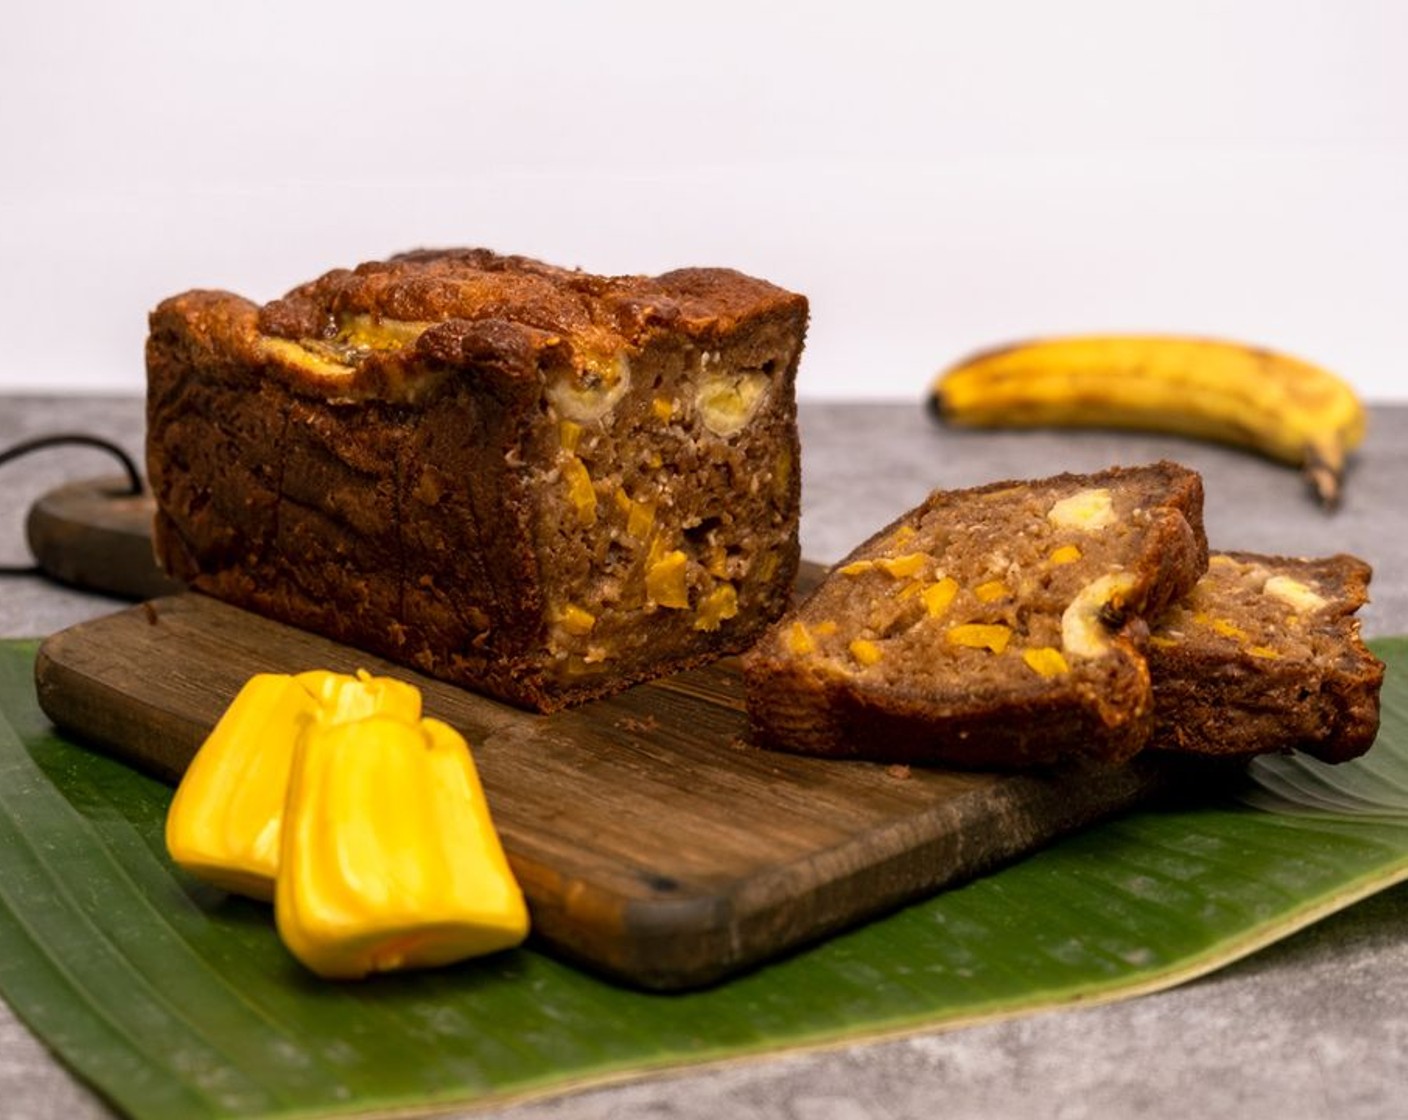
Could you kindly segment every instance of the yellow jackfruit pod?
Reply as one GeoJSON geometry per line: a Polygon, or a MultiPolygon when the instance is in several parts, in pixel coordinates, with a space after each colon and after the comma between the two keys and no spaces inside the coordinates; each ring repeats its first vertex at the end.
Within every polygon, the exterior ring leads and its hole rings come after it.
{"type": "Polygon", "coordinates": [[[275,905],[277,928],[288,949],[309,969],[325,978],[350,979],[388,970],[439,965],[517,945],[527,936],[529,914],[502,849],[466,742],[452,727],[430,718],[415,724],[376,714],[356,722],[312,726],[298,744],[288,794],[275,905]]]}
{"type": "Polygon", "coordinates": [[[423,711],[420,690],[413,685],[393,678],[373,676],[365,670],[358,669],[355,676],[322,670],[307,671],[294,677],[318,700],[318,721],[334,723],[350,722],[375,714],[386,714],[410,723],[419,722],[423,711]]]}
{"type": "Polygon", "coordinates": [[[280,853],[281,822],[295,742],[314,721],[346,722],[382,710],[414,723],[420,716],[420,693],[413,686],[388,678],[314,671],[297,675],[257,674],[245,684],[191,762],[176,791],[166,819],[166,846],[175,863],[217,887],[265,901],[272,900],[280,853]]]}
{"type": "Polygon", "coordinates": [[[175,864],[223,889],[265,900],[271,900],[279,855],[280,820],[295,741],[312,720],[319,703],[308,689],[289,675],[258,674],[248,680],[189,764],[168,811],[165,832],[166,846],[175,864]]]}

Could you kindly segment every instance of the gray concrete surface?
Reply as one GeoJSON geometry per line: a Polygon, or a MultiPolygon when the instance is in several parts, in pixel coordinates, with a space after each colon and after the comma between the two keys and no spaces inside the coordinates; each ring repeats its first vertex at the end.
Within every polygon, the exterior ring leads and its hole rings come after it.
{"type": "MultiPolygon", "coordinates": [[[[1386,1120],[1408,1114],[1408,889],[1408,884],[1381,893],[1237,964],[1173,990],[1115,1004],[1069,1010],[963,1029],[683,1072],[474,1113],[512,1120],[873,1120],[1040,1117],[1056,1120],[1109,1120],[1236,1116],[1242,1120],[1386,1120]]],[[[1408,408],[1378,408],[1341,510],[1330,516],[1315,509],[1293,472],[1236,451],[1174,439],[1103,434],[962,433],[937,429],[916,405],[804,405],[804,552],[829,562],[933,488],[1172,456],[1204,472],[1209,533],[1214,545],[1301,554],[1353,551],[1375,564],[1374,601],[1364,615],[1368,634],[1408,633],[1408,408]]],[[[90,1120],[110,1113],[0,1005],[0,1114],[12,1120],[90,1120]]],[[[99,432],[140,450],[142,406],[134,400],[0,398],[0,448],[30,434],[66,428],[99,432]]],[[[57,451],[0,469],[0,563],[23,560],[22,523],[29,501],[52,485],[108,472],[107,460],[90,451],[57,451]]],[[[0,636],[40,635],[117,606],[109,600],[22,578],[0,582],[0,636]]]]}

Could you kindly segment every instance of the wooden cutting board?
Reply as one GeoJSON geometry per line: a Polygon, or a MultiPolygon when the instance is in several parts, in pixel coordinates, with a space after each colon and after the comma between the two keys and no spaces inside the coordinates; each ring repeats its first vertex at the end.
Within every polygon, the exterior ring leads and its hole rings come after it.
{"type": "Polygon", "coordinates": [[[65,630],[43,643],[35,670],[40,703],[56,725],[173,783],[246,678],[257,672],[363,668],[412,680],[424,690],[426,711],[460,728],[470,741],[509,858],[529,901],[535,938],[540,947],[631,985],[664,990],[703,986],[1021,856],[1057,836],[1135,803],[1164,785],[1165,775],[1151,761],[1116,769],[1082,768],[1056,773],[1001,775],[802,758],[751,747],[737,665],[733,660],[631,689],[622,695],[551,716],[533,715],[417,675],[368,655],[195,594],[179,593],[65,630]]]}

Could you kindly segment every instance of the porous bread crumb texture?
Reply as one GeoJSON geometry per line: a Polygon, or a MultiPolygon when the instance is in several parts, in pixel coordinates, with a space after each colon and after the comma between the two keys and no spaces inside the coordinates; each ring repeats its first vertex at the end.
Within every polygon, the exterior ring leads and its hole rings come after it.
{"type": "Polygon", "coordinates": [[[1217,757],[1239,757],[1296,749],[1334,763],[1357,757],[1369,749],[1377,733],[1384,666],[1363,644],[1356,612],[1367,600],[1371,569],[1362,560],[1346,555],[1311,560],[1235,552],[1212,554],[1208,570],[1187,598],[1168,609],[1157,621],[1150,639],[1149,662],[1155,690],[1156,725],[1151,747],[1217,757]]]}
{"type": "Polygon", "coordinates": [[[1123,760],[1142,746],[1150,728],[1151,692],[1142,649],[1147,617],[1190,589],[1206,566],[1201,483],[1196,474],[1172,463],[1162,464],[937,493],[850,554],[796,612],[783,619],[745,659],[747,696],[755,734],[766,745],[810,753],[981,766],[1024,766],[1071,757],[1123,760]]]}
{"type": "Polygon", "coordinates": [[[798,561],[799,456],[793,386],[808,316],[805,298],[727,270],[685,270],[656,278],[602,278],[478,250],[416,253],[329,274],[262,308],[224,292],[190,292],[166,301],[153,313],[148,348],[148,466],[159,508],[155,544],[167,571],[221,598],[529,707],[548,711],[745,648],[787,604],[798,561]]]}

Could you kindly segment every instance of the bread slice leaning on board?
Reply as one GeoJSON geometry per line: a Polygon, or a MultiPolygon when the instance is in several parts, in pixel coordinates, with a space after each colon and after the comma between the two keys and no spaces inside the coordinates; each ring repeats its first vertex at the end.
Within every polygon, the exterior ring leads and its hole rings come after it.
{"type": "Polygon", "coordinates": [[[1198,474],[1171,462],[938,492],[866,541],[834,568],[811,596],[776,624],[744,659],[746,694],[755,739],[762,745],[800,753],[981,768],[1022,768],[1082,759],[1119,763],[1146,748],[1235,757],[1298,748],[1336,762],[1364,753],[1376,735],[1383,666],[1362,643],[1355,612],[1365,601],[1370,569],[1354,557],[1304,560],[1233,553],[1208,553],[1202,521],[1203,489],[1198,474]]]}

